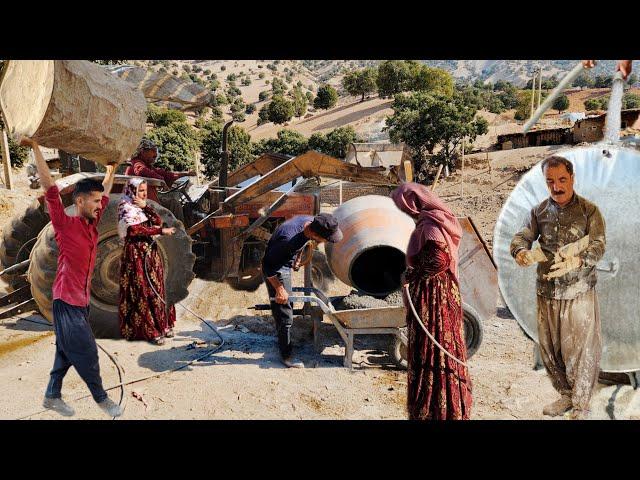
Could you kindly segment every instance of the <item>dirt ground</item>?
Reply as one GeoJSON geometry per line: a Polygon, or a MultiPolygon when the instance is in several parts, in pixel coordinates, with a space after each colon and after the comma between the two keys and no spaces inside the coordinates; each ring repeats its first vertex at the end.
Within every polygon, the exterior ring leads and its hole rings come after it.
{"type": "MultiPolygon", "coordinates": [[[[405,419],[406,372],[394,367],[387,353],[389,339],[382,337],[358,337],[355,347],[354,368],[351,372],[342,366],[343,344],[332,325],[326,321],[321,328],[322,352],[317,354],[313,351],[309,321],[295,320],[293,334],[299,355],[307,367],[303,370],[287,369],[280,365],[271,316],[258,313],[250,307],[267,301],[265,286],[253,293],[232,291],[227,285],[194,280],[185,305],[215,323],[226,341],[223,348],[205,360],[174,372],[168,373],[202,355],[215,338],[207,327],[178,306],[177,336],[163,347],[121,340],[99,340],[99,344],[114,357],[123,370],[125,382],[157,374],[162,376],[127,385],[124,389],[125,419],[405,419]]],[[[557,398],[544,371],[533,369],[533,344],[524,334],[502,301],[498,298],[496,315],[484,321],[484,338],[480,349],[470,361],[474,398],[473,419],[543,419],[542,406],[557,398]]],[[[43,318],[37,314],[25,315],[0,321],[0,419],[56,419],[62,417],[41,410],[41,401],[54,355],[54,336],[43,318]]],[[[497,214],[521,174],[550,152],[564,147],[538,147],[525,149],[468,155],[465,169],[442,181],[437,191],[459,215],[471,215],[490,246],[497,214]],[[460,190],[464,175],[463,198],[460,190]]],[[[592,403],[592,418],[640,418],[640,398],[629,385],[599,386],[592,403]]],[[[78,374],[72,368],[65,380],[63,394],[77,410],[76,419],[107,419],[94,404],[78,374]]],[[[38,192],[28,189],[25,172],[15,174],[16,189],[11,192],[0,190],[0,230],[12,215],[24,208],[38,192]]],[[[107,355],[100,351],[102,375],[106,388],[120,383],[118,371],[107,355]]],[[[347,294],[350,287],[337,283],[328,294],[347,294]]],[[[109,391],[112,398],[119,400],[122,393],[119,387],[109,391]]]]}

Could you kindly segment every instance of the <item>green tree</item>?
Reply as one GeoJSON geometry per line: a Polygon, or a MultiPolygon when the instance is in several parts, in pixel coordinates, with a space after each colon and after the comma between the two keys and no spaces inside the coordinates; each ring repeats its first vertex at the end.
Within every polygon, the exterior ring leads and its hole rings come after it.
{"type": "Polygon", "coordinates": [[[377,81],[378,95],[382,98],[390,97],[407,89],[411,81],[411,73],[410,64],[404,61],[394,60],[388,60],[380,63],[378,67],[377,81]]]}
{"type": "Polygon", "coordinates": [[[559,111],[557,112],[560,113],[568,109],[570,104],[568,96],[563,94],[563,95],[558,96],[555,100],[553,104],[553,108],[559,111]]]}
{"type": "Polygon", "coordinates": [[[159,167],[179,171],[184,171],[193,168],[193,158],[199,144],[198,134],[192,126],[185,122],[174,122],[164,126],[155,128],[148,133],[148,138],[158,145],[159,155],[157,162],[159,167]]]}
{"type": "Polygon", "coordinates": [[[247,104],[245,112],[247,114],[251,114],[255,112],[256,110],[256,105],[253,103],[249,103],[251,104],[247,104]]]}
{"type": "Polygon", "coordinates": [[[453,153],[463,138],[467,138],[468,143],[472,143],[478,135],[486,133],[488,129],[488,122],[481,118],[476,118],[477,108],[465,104],[463,96],[456,95],[452,98],[439,94],[431,94],[424,92],[416,92],[411,94],[401,94],[396,96],[393,105],[394,114],[387,117],[385,130],[389,131],[390,137],[393,142],[405,142],[412,150],[417,163],[415,171],[423,173],[421,179],[425,177],[429,157],[438,148],[439,150],[433,160],[434,164],[444,164],[454,169],[453,153]]]}
{"type": "Polygon", "coordinates": [[[635,85],[637,82],[638,84],[638,77],[635,73],[631,73],[633,74],[630,74],[627,81],[628,85],[635,85]]]}
{"type": "Polygon", "coordinates": [[[237,97],[236,100],[240,100],[239,102],[235,101],[231,104],[230,109],[231,113],[235,113],[241,111],[245,111],[243,110],[247,107],[246,106],[240,97],[237,97]]]}
{"type": "Polygon", "coordinates": [[[286,85],[282,80],[278,78],[274,78],[272,84],[272,92],[274,96],[277,95],[283,95],[286,93],[287,89],[286,85]]]}
{"type": "Polygon", "coordinates": [[[448,96],[452,96],[454,91],[454,83],[452,75],[448,72],[439,68],[433,68],[423,64],[415,64],[412,69],[411,89],[418,91],[423,91],[442,94],[448,96]]]}
{"type": "MultiPolygon", "coordinates": [[[[30,151],[29,147],[23,147],[19,145],[16,141],[14,141],[11,135],[7,135],[8,139],[9,153],[10,161],[13,168],[18,168],[22,167],[29,157],[29,153],[30,151]]],[[[1,115],[0,118],[0,130],[4,130],[4,124],[1,115]]]]}
{"type": "Polygon", "coordinates": [[[628,93],[624,95],[623,100],[623,109],[631,109],[640,108],[640,95],[632,93],[628,93]]]}
{"type": "MultiPolygon", "coordinates": [[[[213,178],[219,175],[221,160],[222,134],[223,125],[219,123],[208,123],[205,127],[202,135],[202,139],[200,147],[201,157],[201,161],[205,168],[205,173],[208,178],[213,178]]],[[[255,158],[252,152],[252,148],[250,135],[243,129],[238,126],[231,126],[228,132],[228,146],[230,153],[229,163],[228,167],[230,171],[234,170],[247,163],[251,162],[255,158]]]]}
{"type": "Polygon", "coordinates": [[[272,152],[295,156],[305,153],[308,149],[308,141],[303,135],[295,131],[287,129],[278,130],[277,138],[263,139],[256,143],[253,150],[255,155],[259,155],[266,152],[272,152]]]}
{"type": "Polygon", "coordinates": [[[607,88],[611,87],[613,79],[614,78],[610,75],[596,75],[594,83],[594,87],[597,88],[607,88]]]}
{"type": "Polygon", "coordinates": [[[337,103],[338,97],[337,91],[331,86],[326,83],[319,88],[316,96],[314,100],[314,108],[324,109],[328,109],[333,107],[337,103]]]}
{"type": "Polygon", "coordinates": [[[185,64],[183,64],[182,69],[187,73],[191,73],[191,67],[189,65],[185,64]]]}
{"type": "Polygon", "coordinates": [[[272,100],[269,104],[268,109],[268,120],[276,124],[282,124],[288,122],[293,116],[295,112],[293,103],[286,99],[281,95],[274,95],[272,100]]]}
{"type": "Polygon", "coordinates": [[[221,93],[216,94],[215,98],[216,98],[217,105],[226,105],[230,102],[229,101],[227,97],[224,93],[220,92],[221,93]]]}
{"type": "Polygon", "coordinates": [[[314,100],[314,96],[312,92],[311,91],[307,91],[305,94],[305,95],[307,99],[307,103],[309,104],[313,104],[314,100]]]}
{"type": "Polygon", "coordinates": [[[572,83],[573,87],[588,88],[593,88],[595,82],[593,78],[586,72],[581,72],[572,83]]]}
{"type": "Polygon", "coordinates": [[[149,103],[147,111],[147,122],[152,123],[157,127],[162,127],[177,122],[186,122],[186,116],[183,112],[176,110],[160,107],[149,103]]]}
{"type": "Polygon", "coordinates": [[[258,117],[257,124],[259,126],[265,123],[269,123],[269,104],[264,104],[261,108],[258,113],[258,117]]]}
{"type": "Polygon", "coordinates": [[[598,110],[601,108],[601,103],[600,99],[596,98],[590,98],[584,101],[585,110],[589,111],[593,111],[598,110]]]}
{"type": "Polygon", "coordinates": [[[250,78],[248,77],[244,77],[241,82],[241,83],[243,86],[247,86],[251,85],[252,82],[250,78]]]}
{"type": "Polygon", "coordinates": [[[307,99],[305,95],[299,87],[295,87],[293,93],[293,97],[294,115],[297,117],[302,117],[306,113],[307,109],[307,99]]]}
{"type": "Polygon", "coordinates": [[[361,96],[361,102],[364,101],[366,95],[376,90],[376,76],[377,74],[376,69],[370,67],[364,69],[351,71],[344,76],[342,80],[343,87],[351,96],[361,96]]]}
{"type": "Polygon", "coordinates": [[[237,111],[233,112],[231,116],[234,121],[240,123],[245,121],[246,119],[245,112],[242,110],[237,111]]]}
{"type": "Polygon", "coordinates": [[[241,95],[242,93],[240,89],[238,87],[234,86],[230,86],[227,90],[227,96],[233,98],[241,95]]]}
{"type": "Polygon", "coordinates": [[[309,149],[318,151],[337,158],[345,158],[349,144],[357,141],[357,136],[355,130],[350,126],[337,128],[325,135],[320,133],[313,134],[309,139],[308,146],[309,149]]]}
{"type": "MultiPolygon", "coordinates": [[[[514,116],[515,120],[525,120],[531,116],[531,99],[532,95],[531,90],[522,90],[518,92],[518,102],[516,108],[516,112],[514,116]]],[[[547,96],[546,92],[542,92],[541,103],[547,96]]],[[[537,103],[538,94],[536,91],[536,95],[535,99],[537,103]]],[[[534,105],[534,110],[538,104],[534,105]]]]}
{"type": "Polygon", "coordinates": [[[264,72],[260,72],[258,76],[259,79],[263,79],[265,77],[265,73],[264,72]]]}
{"type": "Polygon", "coordinates": [[[268,99],[270,94],[270,92],[268,91],[261,91],[259,94],[259,101],[264,101],[268,99]]]}

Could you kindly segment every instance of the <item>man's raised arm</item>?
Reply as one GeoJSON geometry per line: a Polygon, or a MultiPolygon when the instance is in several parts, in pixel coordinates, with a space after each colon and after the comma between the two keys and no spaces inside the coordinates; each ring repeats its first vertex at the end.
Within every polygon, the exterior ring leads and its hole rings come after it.
{"type": "Polygon", "coordinates": [[[104,178],[102,184],[104,188],[104,192],[103,195],[108,197],[112,189],[115,177],[117,165],[115,164],[110,164],[106,166],[106,173],[104,178]]]}
{"type": "Polygon", "coordinates": [[[20,142],[21,145],[30,147],[34,153],[36,166],[41,186],[45,192],[55,184],[50,172],[49,168],[42,154],[39,146],[36,141],[27,137],[23,137],[20,142]]]}

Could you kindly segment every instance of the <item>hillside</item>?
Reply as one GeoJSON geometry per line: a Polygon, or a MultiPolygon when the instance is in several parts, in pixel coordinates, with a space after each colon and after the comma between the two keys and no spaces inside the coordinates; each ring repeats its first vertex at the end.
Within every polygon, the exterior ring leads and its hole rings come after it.
{"type": "MultiPolygon", "coordinates": [[[[383,131],[386,116],[392,114],[390,99],[380,99],[375,94],[361,103],[358,98],[349,96],[341,89],[341,80],[344,72],[354,69],[377,65],[381,61],[373,60],[153,60],[148,61],[131,61],[155,70],[162,68],[178,76],[191,75],[208,85],[213,81],[220,82],[216,92],[227,92],[231,86],[237,87],[244,102],[255,105],[255,111],[245,116],[245,121],[240,124],[251,136],[254,141],[275,136],[280,129],[288,128],[309,136],[315,133],[324,133],[350,124],[364,141],[380,141],[388,139],[387,133],[383,131]],[[303,91],[315,95],[320,85],[328,83],[336,88],[340,95],[337,105],[329,110],[316,110],[309,104],[306,114],[283,125],[268,123],[258,126],[258,112],[270,99],[259,101],[260,92],[271,92],[274,79],[283,80],[288,90],[299,84],[303,91]],[[249,79],[250,85],[243,85],[242,79],[249,79]]],[[[543,68],[544,78],[557,74],[559,78],[577,62],[572,60],[426,60],[426,64],[450,71],[457,80],[473,82],[478,79],[493,82],[502,79],[521,85],[525,84],[533,70],[538,67],[543,68]]],[[[521,126],[513,120],[514,111],[508,111],[498,116],[493,116],[490,121],[490,133],[479,141],[483,144],[489,144],[497,134],[518,131],[521,126]]],[[[567,91],[570,101],[568,111],[576,112],[584,111],[584,100],[607,95],[608,89],[571,89],[567,91]]],[[[616,61],[602,61],[591,71],[592,75],[614,72],[616,61]]],[[[557,121],[558,113],[554,110],[546,112],[543,123],[551,126],[557,121]]],[[[229,104],[220,105],[225,120],[231,120],[229,104]]],[[[189,123],[195,123],[195,114],[189,113],[189,123]]],[[[640,92],[639,88],[632,88],[633,93],[640,92]]]]}

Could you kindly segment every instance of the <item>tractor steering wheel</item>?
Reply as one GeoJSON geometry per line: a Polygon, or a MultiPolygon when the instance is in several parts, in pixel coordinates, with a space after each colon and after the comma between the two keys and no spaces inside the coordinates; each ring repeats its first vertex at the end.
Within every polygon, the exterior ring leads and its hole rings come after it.
{"type": "Polygon", "coordinates": [[[167,190],[158,190],[158,194],[167,194],[172,193],[176,191],[180,191],[184,194],[186,189],[189,185],[189,178],[186,176],[177,179],[172,183],[175,185],[167,190]]]}

